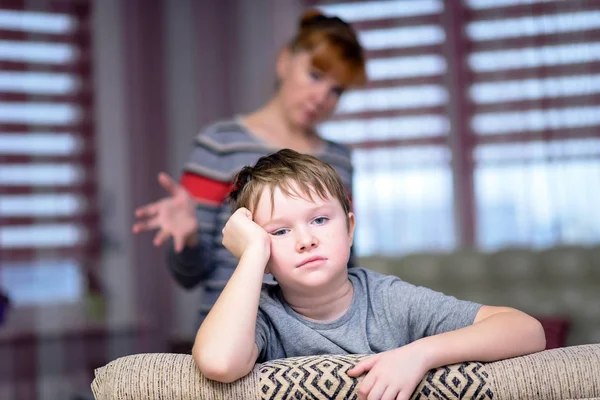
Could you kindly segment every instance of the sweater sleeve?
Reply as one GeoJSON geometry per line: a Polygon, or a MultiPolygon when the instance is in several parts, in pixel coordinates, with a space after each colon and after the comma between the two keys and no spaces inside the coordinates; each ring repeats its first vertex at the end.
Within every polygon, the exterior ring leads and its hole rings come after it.
{"type": "MultiPolygon", "coordinates": [[[[215,254],[221,234],[218,219],[223,207],[227,207],[224,203],[231,189],[231,181],[234,173],[242,167],[236,157],[236,152],[224,151],[223,146],[232,138],[228,131],[235,131],[235,125],[221,123],[211,127],[197,136],[181,176],[181,183],[197,202],[196,215],[198,222],[198,244],[193,247],[186,247],[179,253],[175,253],[172,242],[168,250],[168,264],[176,281],[184,288],[189,289],[194,287],[200,282],[209,278],[214,271],[220,267],[215,258],[215,254]]],[[[241,137],[238,133],[237,140],[241,137]]]]}

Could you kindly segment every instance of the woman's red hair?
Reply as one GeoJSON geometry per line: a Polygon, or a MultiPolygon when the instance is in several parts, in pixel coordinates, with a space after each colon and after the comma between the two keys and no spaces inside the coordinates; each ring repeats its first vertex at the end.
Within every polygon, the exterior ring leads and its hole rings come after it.
{"type": "Polygon", "coordinates": [[[297,35],[291,40],[288,46],[291,52],[306,51],[311,53],[313,66],[321,71],[331,74],[344,86],[362,86],[366,81],[365,61],[362,47],[358,40],[354,29],[340,18],[327,16],[316,10],[309,10],[301,16],[297,35]]]}

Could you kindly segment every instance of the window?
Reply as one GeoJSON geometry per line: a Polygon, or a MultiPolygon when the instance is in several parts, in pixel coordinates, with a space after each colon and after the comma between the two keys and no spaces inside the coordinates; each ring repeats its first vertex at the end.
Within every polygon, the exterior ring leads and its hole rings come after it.
{"type": "Polygon", "coordinates": [[[480,0],[468,0],[466,6],[465,35],[470,50],[466,55],[471,79],[468,96],[473,108],[469,122],[476,141],[474,178],[478,220],[478,245],[492,249],[509,245],[526,245],[544,247],[559,243],[588,244],[600,241],[600,211],[597,206],[600,200],[600,89],[600,4],[577,1],[550,1],[543,2],[505,1],[501,4],[480,0]]]}
{"type": "Polygon", "coordinates": [[[89,5],[85,2],[50,2],[44,2],[45,9],[23,9],[0,5],[0,252],[0,286],[16,305],[74,301],[82,294],[86,267],[98,252],[94,158],[90,50],[89,5]]]}
{"type": "Polygon", "coordinates": [[[450,96],[445,85],[447,62],[443,52],[446,36],[441,20],[444,7],[441,1],[418,0],[409,1],[356,2],[341,4],[321,5],[325,12],[339,16],[354,26],[367,53],[367,71],[370,81],[365,88],[349,92],[342,97],[335,118],[320,127],[321,134],[329,139],[350,144],[354,149],[353,160],[355,164],[354,203],[357,219],[357,251],[358,255],[393,254],[428,248],[451,248],[455,245],[453,231],[451,154],[447,145],[450,123],[445,111],[450,96]]]}
{"type": "Polygon", "coordinates": [[[405,0],[397,1],[307,1],[308,6],[317,6],[327,13],[340,16],[354,26],[367,53],[369,86],[345,94],[332,121],[322,124],[321,133],[327,138],[351,145],[354,149],[358,255],[399,254],[415,251],[447,249],[462,245],[473,245],[489,250],[515,245],[540,247],[563,243],[591,243],[600,241],[600,170],[600,3],[573,0],[466,0],[450,4],[441,0],[405,0]]]}

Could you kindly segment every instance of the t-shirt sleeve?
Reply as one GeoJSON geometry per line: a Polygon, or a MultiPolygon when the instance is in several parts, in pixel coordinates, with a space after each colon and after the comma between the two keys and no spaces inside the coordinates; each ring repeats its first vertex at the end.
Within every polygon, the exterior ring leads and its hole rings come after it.
{"type": "Polygon", "coordinates": [[[481,305],[473,302],[458,299],[427,288],[413,285],[396,278],[390,278],[388,290],[388,305],[389,315],[400,334],[405,333],[408,337],[408,341],[411,342],[425,337],[459,329],[472,325],[481,305]]]}

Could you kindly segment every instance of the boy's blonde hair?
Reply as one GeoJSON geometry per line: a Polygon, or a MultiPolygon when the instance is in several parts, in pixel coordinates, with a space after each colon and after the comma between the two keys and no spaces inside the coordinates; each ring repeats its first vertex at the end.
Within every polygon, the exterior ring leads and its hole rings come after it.
{"type": "Polygon", "coordinates": [[[313,195],[316,194],[323,199],[333,198],[339,201],[346,216],[350,211],[350,200],[344,185],[339,175],[333,167],[313,156],[299,153],[290,149],[283,149],[275,153],[260,158],[254,166],[247,166],[237,173],[233,180],[233,188],[229,196],[229,199],[233,212],[242,207],[252,210],[258,203],[264,187],[268,187],[270,191],[272,211],[273,209],[274,191],[277,187],[287,196],[293,197],[304,196],[313,201],[313,195]],[[296,184],[296,189],[291,185],[296,184]]]}

